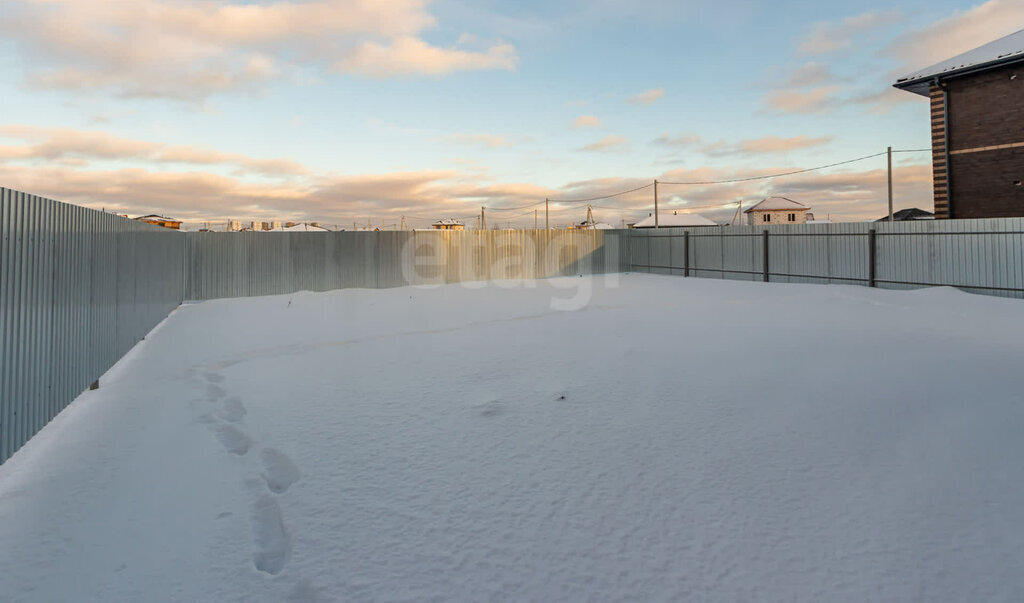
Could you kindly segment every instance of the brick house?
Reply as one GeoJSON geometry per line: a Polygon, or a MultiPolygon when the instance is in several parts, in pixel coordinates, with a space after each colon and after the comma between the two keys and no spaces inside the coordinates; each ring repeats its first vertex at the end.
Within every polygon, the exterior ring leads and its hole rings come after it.
{"type": "Polygon", "coordinates": [[[800,203],[781,196],[773,196],[765,199],[748,209],[744,211],[748,218],[749,225],[799,224],[804,224],[807,220],[807,213],[811,208],[800,203]]]}
{"type": "Polygon", "coordinates": [[[978,218],[1024,216],[1024,58],[1024,29],[985,45],[899,79],[893,86],[930,98],[931,115],[935,218],[978,218]]]}

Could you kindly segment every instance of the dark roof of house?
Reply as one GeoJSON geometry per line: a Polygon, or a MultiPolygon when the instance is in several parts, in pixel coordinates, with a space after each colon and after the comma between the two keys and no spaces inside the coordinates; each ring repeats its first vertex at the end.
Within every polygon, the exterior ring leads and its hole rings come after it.
{"type": "MultiPolygon", "coordinates": [[[[925,219],[934,219],[934,214],[918,208],[907,208],[893,213],[893,217],[894,221],[905,221],[925,219]]],[[[888,216],[875,220],[875,222],[884,222],[889,220],[888,216]]]]}
{"type": "Polygon", "coordinates": [[[944,79],[990,69],[1012,63],[1024,61],[1024,30],[1020,30],[989,43],[936,64],[914,72],[898,79],[894,86],[924,96],[929,96],[929,83],[936,78],[944,79]]]}
{"type": "Polygon", "coordinates": [[[148,214],[150,215],[139,216],[133,219],[138,220],[145,220],[150,219],[162,221],[175,222],[181,222],[175,219],[155,214],[148,214]]]}

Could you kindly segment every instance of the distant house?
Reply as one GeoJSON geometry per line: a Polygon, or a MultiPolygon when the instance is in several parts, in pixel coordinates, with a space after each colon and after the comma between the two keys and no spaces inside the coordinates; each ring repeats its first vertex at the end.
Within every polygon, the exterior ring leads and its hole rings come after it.
{"type": "MultiPolygon", "coordinates": [[[[678,209],[671,212],[659,212],[657,227],[685,227],[708,226],[717,226],[717,224],[709,219],[699,214],[693,213],[678,213],[678,209]]],[[[655,218],[653,213],[646,218],[630,225],[630,228],[655,228],[655,218]]]]}
{"type": "Polygon", "coordinates": [[[807,222],[807,213],[811,208],[800,203],[781,196],[771,196],[743,212],[748,216],[748,225],[803,224],[807,222]]]}
{"type": "Polygon", "coordinates": [[[901,78],[893,86],[930,98],[935,219],[1024,216],[1024,58],[1024,29],[901,78]]]}
{"type": "Polygon", "coordinates": [[[134,218],[135,220],[163,227],[171,229],[180,230],[182,222],[174,219],[154,214],[142,216],[134,218]]]}
{"type": "Polygon", "coordinates": [[[588,229],[597,230],[614,229],[615,227],[606,223],[593,223],[584,221],[570,227],[570,229],[588,229]]]}
{"type": "Polygon", "coordinates": [[[321,226],[317,223],[292,223],[287,226],[281,226],[279,222],[277,227],[271,229],[267,232],[328,232],[328,229],[321,226]]]}
{"type": "MultiPolygon", "coordinates": [[[[935,214],[916,208],[910,208],[893,212],[893,221],[935,220],[935,214]]],[[[876,222],[882,222],[889,221],[889,217],[886,216],[874,221],[876,222]]]]}
{"type": "Polygon", "coordinates": [[[432,224],[432,228],[435,230],[464,230],[465,226],[464,223],[455,219],[449,218],[440,220],[432,224]]]}

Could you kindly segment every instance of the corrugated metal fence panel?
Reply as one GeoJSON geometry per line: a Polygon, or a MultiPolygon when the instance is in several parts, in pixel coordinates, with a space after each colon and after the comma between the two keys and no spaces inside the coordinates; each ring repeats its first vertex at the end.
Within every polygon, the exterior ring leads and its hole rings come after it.
{"type": "Polygon", "coordinates": [[[302,290],[321,291],[342,288],[381,288],[484,280],[542,278],[561,275],[592,274],[624,271],[628,264],[629,232],[580,230],[538,231],[489,230],[485,231],[429,231],[302,233],[186,233],[188,274],[183,275],[186,299],[203,299],[289,293],[302,290]]]}
{"type": "Polygon", "coordinates": [[[924,286],[953,286],[972,292],[1011,297],[1024,297],[1024,218],[999,218],[995,219],[855,223],[655,229],[634,230],[629,237],[631,270],[680,275],[685,265],[685,254],[680,253],[686,230],[690,240],[689,267],[691,276],[761,280],[763,268],[764,231],[769,233],[769,268],[772,282],[868,284],[870,273],[870,230],[876,230],[876,286],[890,288],[914,288],[924,286]]]}
{"type": "Polygon", "coordinates": [[[11,190],[0,188],[0,391],[0,463],[5,460],[113,364],[181,302],[184,260],[183,235],[177,232],[11,190]]]}
{"type": "Polygon", "coordinates": [[[879,260],[878,271],[879,286],[904,288],[934,285],[950,285],[974,292],[1003,296],[1021,297],[1019,290],[1024,288],[1024,218],[1001,218],[997,219],[919,221],[889,224],[877,223],[879,260]]]}

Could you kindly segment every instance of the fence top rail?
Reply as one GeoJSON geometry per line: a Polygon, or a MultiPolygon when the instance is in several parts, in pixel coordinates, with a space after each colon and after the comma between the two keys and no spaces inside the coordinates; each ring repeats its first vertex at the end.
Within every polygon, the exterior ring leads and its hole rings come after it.
{"type": "Polygon", "coordinates": [[[689,231],[678,234],[650,235],[645,234],[640,238],[681,238],[686,234],[692,237],[705,238],[734,237],[762,237],[766,232],[773,237],[860,237],[867,236],[873,231],[879,236],[969,236],[992,235],[1024,235],[1024,231],[905,231],[889,232],[873,229],[863,232],[829,232],[825,233],[809,232],[804,233],[798,232],[778,232],[766,230],[750,233],[712,233],[706,234],[689,231]]]}

